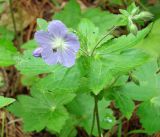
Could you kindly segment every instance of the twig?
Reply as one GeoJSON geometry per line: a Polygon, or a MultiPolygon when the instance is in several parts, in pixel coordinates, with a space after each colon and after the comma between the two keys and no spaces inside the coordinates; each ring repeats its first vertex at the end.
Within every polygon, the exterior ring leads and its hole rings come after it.
{"type": "Polygon", "coordinates": [[[13,120],[9,122],[8,121],[8,125],[18,122],[22,121],[22,119],[16,119],[14,120],[13,120]]]}

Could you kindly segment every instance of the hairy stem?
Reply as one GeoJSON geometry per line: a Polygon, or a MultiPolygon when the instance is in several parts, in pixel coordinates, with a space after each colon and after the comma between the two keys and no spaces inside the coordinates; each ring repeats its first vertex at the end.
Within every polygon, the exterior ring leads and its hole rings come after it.
{"type": "Polygon", "coordinates": [[[101,132],[100,123],[99,116],[98,103],[98,99],[96,95],[94,95],[95,107],[95,114],[97,125],[97,126],[99,137],[101,137],[101,132]]]}
{"type": "Polygon", "coordinates": [[[105,37],[103,37],[99,40],[95,46],[92,51],[91,56],[95,53],[94,52],[101,42],[109,35],[118,27],[114,26],[106,35],[103,36],[105,37]]]}
{"type": "Polygon", "coordinates": [[[87,52],[86,52],[82,49],[80,48],[81,51],[87,56],[89,56],[87,52]]]}
{"type": "Polygon", "coordinates": [[[15,39],[17,39],[17,31],[15,19],[12,5],[12,0],[9,0],[9,4],[11,16],[12,21],[15,34],[15,39]]]}

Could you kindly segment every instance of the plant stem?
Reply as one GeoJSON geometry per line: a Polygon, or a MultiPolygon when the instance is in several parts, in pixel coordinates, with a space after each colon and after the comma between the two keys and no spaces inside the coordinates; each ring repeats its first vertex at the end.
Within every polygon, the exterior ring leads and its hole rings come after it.
{"type": "Polygon", "coordinates": [[[81,51],[87,56],[89,56],[84,50],[80,48],[81,51]]]}
{"type": "Polygon", "coordinates": [[[4,137],[4,133],[5,121],[5,112],[2,112],[1,116],[2,120],[2,126],[1,133],[1,137],[4,137]]]}
{"type": "Polygon", "coordinates": [[[99,117],[98,104],[98,100],[97,95],[94,95],[95,107],[95,115],[97,123],[97,126],[99,137],[101,137],[101,133],[100,122],[99,117]]]}
{"type": "Polygon", "coordinates": [[[17,39],[17,31],[15,19],[13,11],[12,2],[12,0],[9,0],[9,4],[11,16],[12,21],[15,34],[15,39],[17,39]]]}
{"type": "Polygon", "coordinates": [[[122,129],[122,121],[120,119],[118,127],[118,137],[121,137],[122,129]]]}
{"type": "Polygon", "coordinates": [[[99,40],[95,46],[92,51],[91,56],[95,53],[94,52],[100,43],[111,33],[118,27],[114,26],[106,35],[99,40]]]}
{"type": "Polygon", "coordinates": [[[92,133],[94,128],[95,122],[95,117],[96,119],[95,114],[95,107],[94,105],[93,115],[92,124],[91,128],[90,137],[92,137],[92,133]]]}
{"type": "Polygon", "coordinates": [[[133,134],[147,134],[145,130],[137,129],[139,130],[133,130],[128,132],[127,135],[127,136],[133,134]]]}

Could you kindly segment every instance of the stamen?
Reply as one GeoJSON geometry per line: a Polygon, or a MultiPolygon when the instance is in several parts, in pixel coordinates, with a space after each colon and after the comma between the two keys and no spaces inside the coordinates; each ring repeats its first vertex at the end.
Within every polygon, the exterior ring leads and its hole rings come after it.
{"type": "Polygon", "coordinates": [[[54,43],[54,47],[52,48],[63,48],[64,46],[64,40],[61,38],[55,38],[54,43]]]}
{"type": "Polygon", "coordinates": [[[51,50],[54,52],[57,52],[57,49],[55,48],[51,50]]]}

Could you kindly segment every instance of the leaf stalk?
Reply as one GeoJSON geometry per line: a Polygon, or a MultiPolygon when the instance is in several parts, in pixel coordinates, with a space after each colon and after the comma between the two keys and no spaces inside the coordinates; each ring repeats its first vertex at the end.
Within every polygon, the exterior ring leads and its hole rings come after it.
{"type": "Polygon", "coordinates": [[[95,111],[95,115],[97,124],[97,126],[99,137],[101,137],[101,133],[100,122],[99,114],[98,105],[98,95],[94,95],[95,106],[95,110],[93,111],[95,111]]]}

